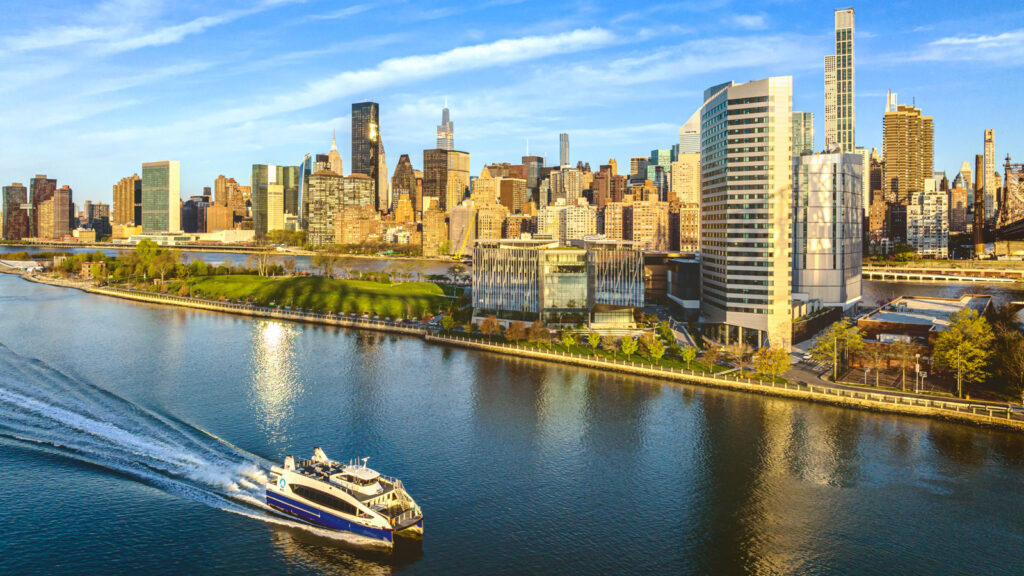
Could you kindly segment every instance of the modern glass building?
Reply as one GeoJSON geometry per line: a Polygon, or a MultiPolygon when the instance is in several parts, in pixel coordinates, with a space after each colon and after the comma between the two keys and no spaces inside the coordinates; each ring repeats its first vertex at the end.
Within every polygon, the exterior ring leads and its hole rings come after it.
{"type": "Polygon", "coordinates": [[[250,182],[254,228],[257,239],[264,237],[271,228],[268,219],[272,219],[275,225],[283,222],[285,213],[298,216],[301,166],[281,166],[270,164],[253,164],[250,182]],[[268,194],[268,187],[273,184],[281,186],[282,200],[281,204],[283,210],[278,211],[276,200],[274,204],[274,214],[270,213],[271,204],[268,194]]]}
{"type": "Polygon", "coordinates": [[[176,233],[181,231],[180,163],[176,161],[156,161],[142,164],[142,227],[145,234],[164,232],[176,233]]]}
{"type": "Polygon", "coordinates": [[[644,271],[642,254],[628,243],[605,241],[579,241],[579,246],[565,247],[547,240],[480,240],[474,249],[473,284],[474,317],[479,320],[494,314],[503,323],[517,320],[527,322],[539,320],[550,326],[574,326],[585,323],[595,329],[631,327],[635,309],[642,307],[644,300],[644,271]]]}
{"type": "MultiPolygon", "coordinates": [[[[372,179],[375,189],[378,178],[380,146],[379,117],[379,104],[375,102],[369,102],[352,103],[351,124],[351,170],[353,174],[364,174],[372,179]]],[[[373,203],[376,205],[376,195],[373,203]]],[[[380,192],[375,190],[375,194],[380,192]]]]}

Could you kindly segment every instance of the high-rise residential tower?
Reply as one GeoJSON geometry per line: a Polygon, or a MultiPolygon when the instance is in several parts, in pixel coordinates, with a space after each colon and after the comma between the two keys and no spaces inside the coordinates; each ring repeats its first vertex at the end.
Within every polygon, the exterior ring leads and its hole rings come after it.
{"type": "Polygon", "coordinates": [[[142,181],[138,174],[133,174],[133,176],[122,178],[117,184],[113,185],[113,219],[112,224],[118,224],[123,225],[132,224],[138,226],[141,222],[136,221],[135,210],[135,200],[137,192],[141,194],[142,181]]]}
{"type": "Polygon", "coordinates": [[[559,155],[560,161],[559,166],[568,166],[570,161],[569,148],[569,135],[566,133],[561,133],[560,136],[559,149],[560,153],[559,155]]]}
{"type": "Polygon", "coordinates": [[[997,200],[997,192],[1001,184],[999,180],[996,176],[995,167],[994,129],[985,129],[984,134],[984,173],[976,175],[976,178],[982,179],[985,202],[985,217],[986,221],[993,222],[998,211],[997,200]]]}
{"type": "Polygon", "coordinates": [[[144,233],[176,233],[181,231],[180,161],[158,161],[142,163],[142,225],[144,233]]]}
{"type": "Polygon", "coordinates": [[[886,111],[883,122],[883,156],[885,161],[883,177],[883,190],[887,198],[892,197],[901,204],[908,204],[912,193],[924,191],[924,180],[931,177],[933,173],[933,144],[934,130],[932,117],[922,115],[922,110],[911,106],[898,105],[894,111],[886,111]]]}
{"type": "Polygon", "coordinates": [[[842,152],[853,152],[855,148],[855,108],[854,104],[855,92],[854,41],[854,9],[835,9],[835,53],[825,57],[825,145],[840,144],[842,152]]]}
{"type": "Polygon", "coordinates": [[[442,121],[437,127],[436,149],[444,150],[454,150],[454,125],[450,118],[450,113],[447,102],[447,98],[445,98],[445,104],[442,113],[442,121]]]}
{"type": "Polygon", "coordinates": [[[31,236],[30,219],[31,205],[28,200],[28,190],[22,183],[13,183],[9,186],[3,187],[2,204],[2,227],[0,227],[0,239],[7,240],[19,240],[31,236]]]}
{"type": "Polygon", "coordinates": [[[380,163],[379,156],[381,148],[380,143],[379,120],[379,104],[375,102],[362,102],[352,104],[351,120],[352,124],[351,137],[351,172],[357,174],[364,174],[372,180],[375,191],[375,197],[379,193],[376,189],[380,163]]]}
{"type": "Polygon", "coordinates": [[[797,157],[805,153],[810,153],[814,151],[814,114],[809,112],[793,111],[793,156],[797,157]]]}
{"type": "Polygon", "coordinates": [[[741,84],[726,83],[706,90],[701,116],[701,241],[703,296],[701,306],[706,336],[723,343],[744,342],[756,348],[768,344],[788,350],[791,342],[791,252],[790,237],[792,221],[792,78],[785,75],[741,84]]]}

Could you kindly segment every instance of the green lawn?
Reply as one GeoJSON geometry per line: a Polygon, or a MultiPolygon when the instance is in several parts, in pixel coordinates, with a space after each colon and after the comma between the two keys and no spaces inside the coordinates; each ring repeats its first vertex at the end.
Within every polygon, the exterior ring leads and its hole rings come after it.
{"type": "Polygon", "coordinates": [[[188,282],[193,294],[212,299],[226,298],[230,299],[253,300],[265,305],[289,306],[328,312],[357,313],[370,312],[385,317],[398,318],[419,317],[428,312],[436,314],[440,309],[448,307],[450,302],[440,287],[432,283],[414,282],[387,284],[368,281],[344,280],[316,277],[292,277],[270,278],[251,275],[202,276],[188,282]]]}

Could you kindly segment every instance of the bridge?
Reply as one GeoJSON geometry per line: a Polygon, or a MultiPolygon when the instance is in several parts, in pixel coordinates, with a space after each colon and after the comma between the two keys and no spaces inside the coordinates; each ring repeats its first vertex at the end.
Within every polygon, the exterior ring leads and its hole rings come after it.
{"type": "Polygon", "coordinates": [[[863,266],[862,273],[864,279],[875,280],[921,282],[970,283],[1010,283],[1024,281],[1024,270],[966,269],[896,268],[863,266]]]}

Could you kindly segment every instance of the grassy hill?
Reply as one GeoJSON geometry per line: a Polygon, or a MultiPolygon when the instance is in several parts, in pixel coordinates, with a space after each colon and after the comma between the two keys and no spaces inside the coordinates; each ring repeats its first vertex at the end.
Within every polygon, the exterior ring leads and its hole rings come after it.
{"type": "Polygon", "coordinates": [[[450,302],[440,287],[432,283],[414,282],[395,284],[384,284],[375,282],[314,277],[293,277],[269,278],[252,275],[202,276],[188,282],[192,294],[214,299],[226,298],[230,299],[253,300],[265,305],[291,306],[327,312],[358,313],[368,312],[391,318],[418,317],[428,312],[436,314],[440,309],[448,307],[450,302]]]}

